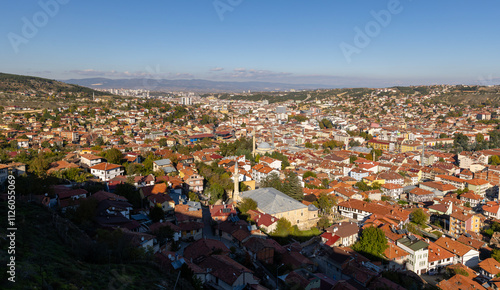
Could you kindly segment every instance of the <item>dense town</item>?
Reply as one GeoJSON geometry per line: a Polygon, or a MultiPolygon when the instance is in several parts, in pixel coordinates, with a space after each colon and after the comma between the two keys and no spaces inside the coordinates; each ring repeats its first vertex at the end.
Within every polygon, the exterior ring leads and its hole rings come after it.
{"type": "Polygon", "coordinates": [[[133,259],[149,259],[169,273],[181,273],[197,289],[496,289],[500,286],[500,127],[499,108],[487,103],[476,105],[439,103],[435,97],[453,90],[453,86],[436,86],[421,93],[407,94],[395,88],[372,89],[357,95],[346,93],[320,98],[308,94],[306,99],[275,102],[251,99],[249,92],[239,99],[221,98],[218,94],[201,96],[194,94],[164,98],[141,91],[142,97],[108,99],[94,96],[91,102],[52,109],[38,109],[14,105],[2,107],[0,145],[0,182],[5,183],[9,175],[15,175],[19,201],[38,204],[74,225],[99,248],[87,262],[124,263],[133,259]]]}

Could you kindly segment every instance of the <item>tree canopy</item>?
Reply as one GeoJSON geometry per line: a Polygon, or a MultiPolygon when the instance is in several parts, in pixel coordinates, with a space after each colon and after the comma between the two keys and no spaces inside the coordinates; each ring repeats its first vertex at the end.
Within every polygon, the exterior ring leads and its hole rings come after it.
{"type": "Polygon", "coordinates": [[[303,198],[303,189],[299,179],[296,173],[292,171],[287,171],[285,174],[285,178],[282,182],[278,175],[274,173],[270,175],[261,182],[261,187],[272,187],[297,200],[301,201],[303,198]]]}
{"type": "Polygon", "coordinates": [[[248,210],[253,210],[257,209],[257,202],[251,198],[245,197],[239,205],[239,207],[238,207],[241,213],[246,214],[248,210]]]}
{"type": "Polygon", "coordinates": [[[364,253],[378,257],[381,257],[384,252],[388,247],[387,240],[383,231],[375,227],[368,227],[362,231],[359,241],[354,244],[352,248],[358,252],[364,253]]]}
{"type": "Polygon", "coordinates": [[[414,210],[411,215],[411,221],[419,225],[423,226],[427,223],[428,217],[426,213],[420,208],[414,210]]]}

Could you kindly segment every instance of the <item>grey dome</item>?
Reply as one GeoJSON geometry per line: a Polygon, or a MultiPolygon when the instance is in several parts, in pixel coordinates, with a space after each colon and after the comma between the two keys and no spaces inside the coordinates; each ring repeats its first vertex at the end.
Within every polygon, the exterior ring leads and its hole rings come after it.
{"type": "Polygon", "coordinates": [[[263,142],[259,144],[258,148],[261,149],[270,149],[271,147],[267,142],[263,142]]]}

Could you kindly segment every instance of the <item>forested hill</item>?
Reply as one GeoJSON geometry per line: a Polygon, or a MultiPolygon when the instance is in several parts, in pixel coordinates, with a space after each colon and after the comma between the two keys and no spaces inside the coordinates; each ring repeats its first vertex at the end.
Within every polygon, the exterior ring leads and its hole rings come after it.
{"type": "Polygon", "coordinates": [[[25,94],[27,95],[43,97],[48,96],[54,96],[61,95],[77,97],[89,97],[95,94],[96,96],[105,95],[109,95],[109,93],[100,92],[86,87],[64,83],[59,81],[37,77],[0,73],[0,92],[7,93],[25,94]]]}

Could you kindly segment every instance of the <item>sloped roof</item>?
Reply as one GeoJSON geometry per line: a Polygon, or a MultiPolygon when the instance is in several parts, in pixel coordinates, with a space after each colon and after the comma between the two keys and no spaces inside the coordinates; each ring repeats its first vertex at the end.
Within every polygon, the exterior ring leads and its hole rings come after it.
{"type": "Polygon", "coordinates": [[[256,201],[259,209],[265,213],[273,215],[279,213],[286,212],[299,209],[307,209],[307,206],[303,204],[281,192],[273,188],[262,188],[254,190],[248,191],[241,193],[242,197],[247,197],[252,199],[256,201]]]}

